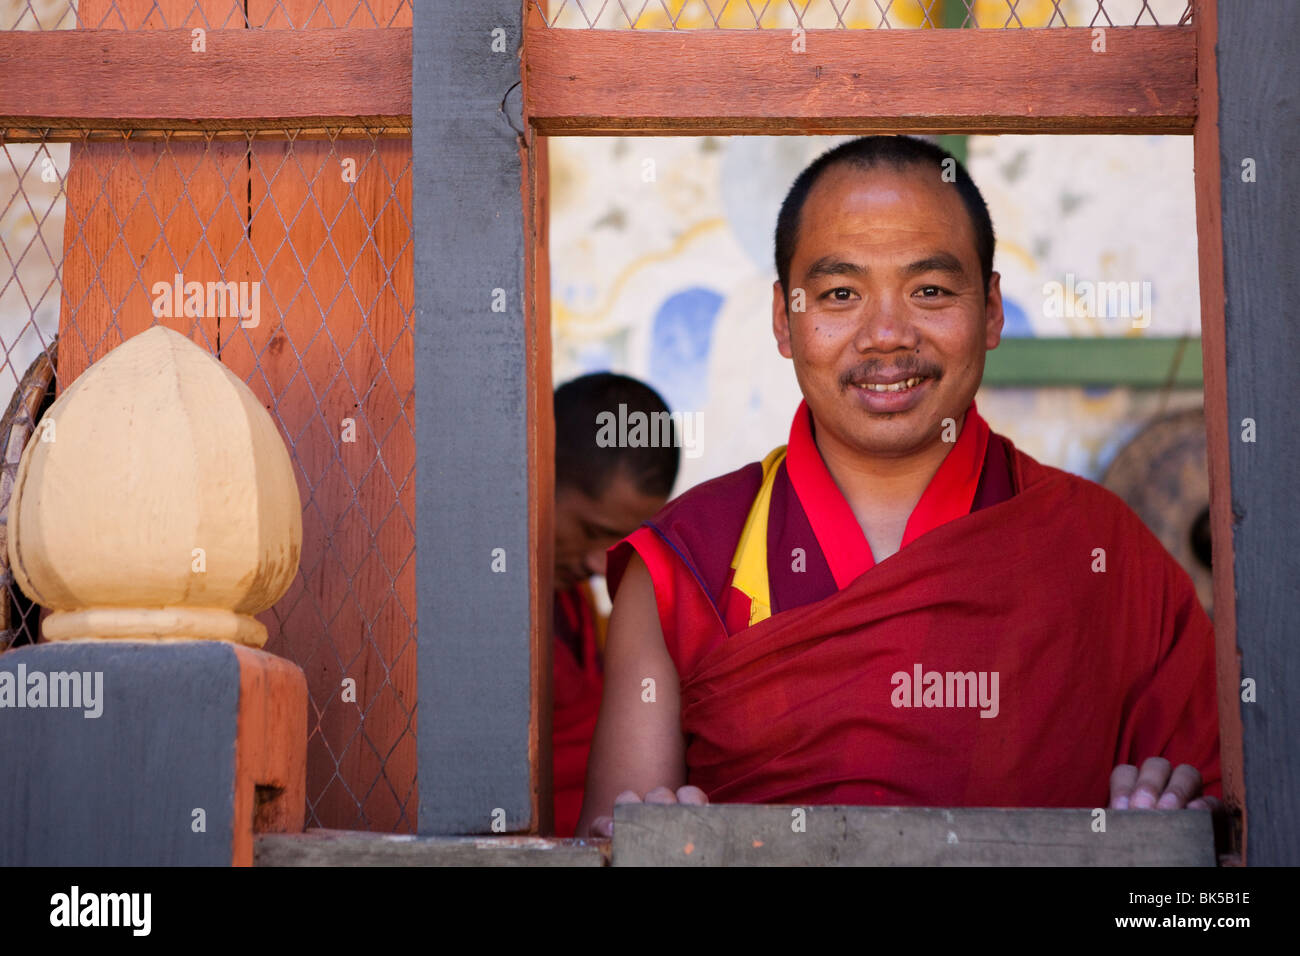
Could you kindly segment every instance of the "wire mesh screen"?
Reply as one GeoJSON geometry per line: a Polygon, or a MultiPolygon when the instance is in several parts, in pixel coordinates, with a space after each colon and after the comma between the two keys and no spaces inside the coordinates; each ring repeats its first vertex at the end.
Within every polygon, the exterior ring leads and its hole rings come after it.
{"type": "Polygon", "coordinates": [[[639,29],[643,30],[752,29],[1005,28],[1154,26],[1191,22],[1191,0],[532,0],[548,27],[572,29],[639,29]]]}
{"type": "MultiPolygon", "coordinates": [[[[412,832],[416,821],[416,697],[411,148],[408,130],[232,132],[0,129],[0,395],[13,398],[2,472],[12,482],[22,441],[54,388],[61,389],[122,340],[160,322],[187,335],[240,375],[267,408],[290,449],[303,506],[303,559],[291,591],[262,618],[270,633],[267,649],[297,662],[307,674],[311,705],[308,748],[308,825],[412,832]],[[158,315],[159,287],[182,288],[232,283],[251,311],[158,315]]],[[[1190,20],[1187,0],[603,0],[529,0],[549,27],[585,29],[832,29],[1168,25],[1190,20]]],[[[411,27],[414,0],[0,0],[0,30],[290,29],[411,27]]],[[[6,609],[0,646],[36,640],[36,615],[7,576],[0,583],[6,609]]]]}
{"type": "MultiPolygon", "coordinates": [[[[308,825],[393,831],[415,829],[415,708],[413,292],[409,131],[370,130],[364,136],[283,132],[249,135],[90,131],[32,134],[4,130],[0,171],[0,379],[6,392],[15,390],[35,357],[49,349],[59,390],[110,349],[154,324],[166,324],[210,351],[244,380],[270,413],[290,451],[303,506],[303,558],[291,590],[261,618],[269,630],[268,650],[293,660],[305,670],[309,686],[308,825]],[[174,312],[162,288],[184,289],[194,281],[206,289],[229,282],[231,304],[174,312]]],[[[11,640],[32,641],[36,624],[30,613],[11,613],[11,640]]],[[[22,604],[10,576],[4,584],[11,607],[22,604]]],[[[18,462],[5,459],[10,478],[18,462]]]]}

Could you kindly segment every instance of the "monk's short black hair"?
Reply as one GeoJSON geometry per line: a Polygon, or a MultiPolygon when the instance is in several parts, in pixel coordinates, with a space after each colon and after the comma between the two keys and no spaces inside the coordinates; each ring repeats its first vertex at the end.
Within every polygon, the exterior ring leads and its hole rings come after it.
{"type": "Polygon", "coordinates": [[[986,296],[991,282],[995,241],[994,230],[985,200],[963,164],[940,146],[926,140],[904,135],[876,135],[861,137],[844,143],[825,152],[800,173],[789,190],[779,212],[775,234],[775,261],[778,276],[788,305],[790,293],[790,272],[802,210],[808,195],[823,173],[835,166],[844,165],[866,171],[886,163],[899,171],[917,166],[933,169],[936,182],[949,184],[955,187],[972,221],[986,296]],[[952,169],[948,177],[942,176],[946,169],[952,169]]]}
{"type": "Polygon", "coordinates": [[[600,499],[620,471],[631,478],[640,492],[648,496],[667,497],[675,482],[679,466],[680,452],[676,426],[663,399],[653,388],[632,377],[609,372],[599,372],[578,377],[558,387],[554,394],[556,449],[556,486],[577,489],[592,499],[600,499]],[[610,413],[617,420],[620,416],[620,406],[624,406],[624,414],[642,413],[652,422],[667,420],[672,440],[648,445],[602,447],[597,440],[600,427],[598,420],[603,413],[610,413]]]}

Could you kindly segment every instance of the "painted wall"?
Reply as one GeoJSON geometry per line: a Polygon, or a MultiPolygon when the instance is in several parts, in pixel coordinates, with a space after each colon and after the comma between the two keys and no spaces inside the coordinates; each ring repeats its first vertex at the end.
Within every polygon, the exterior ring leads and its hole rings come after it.
{"type": "MultiPolygon", "coordinates": [[[[800,396],[790,363],[778,354],[770,329],[771,287],[775,277],[772,236],[780,203],[797,173],[824,150],[851,137],[556,138],[551,141],[553,358],[556,382],[607,367],[643,378],[658,388],[674,411],[700,412],[703,430],[699,456],[684,458],[678,491],[754,460],[784,441],[800,396]]],[[[1002,274],[1007,336],[1193,336],[1200,335],[1191,137],[1003,136],[969,138],[969,166],[989,205],[998,239],[994,268],[1002,274]],[[1067,287],[1073,281],[1149,283],[1150,326],[1136,329],[1130,316],[1107,316],[1104,308],[1052,310],[1043,287],[1053,280],[1067,287]]],[[[1043,461],[1097,479],[1117,450],[1156,413],[1200,405],[1199,390],[1143,391],[1124,388],[982,389],[976,403],[994,428],[1043,461]]]]}

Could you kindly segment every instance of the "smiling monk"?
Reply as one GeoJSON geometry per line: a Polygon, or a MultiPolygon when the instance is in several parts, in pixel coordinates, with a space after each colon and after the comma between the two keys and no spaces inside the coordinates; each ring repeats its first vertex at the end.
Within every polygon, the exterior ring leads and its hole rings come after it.
{"type": "Polygon", "coordinates": [[[998,275],[993,269],[994,233],[985,202],[963,166],[935,145],[903,136],[859,138],[823,154],[796,179],[778,215],[772,318],[777,347],[792,362],[803,396],[785,445],[758,462],[687,491],[609,552],[609,584],[615,600],[606,647],[604,693],[590,760],[580,832],[609,834],[613,804],[624,801],[1025,807],[1210,808],[1221,797],[1213,632],[1188,576],[1126,505],[1098,485],[1037,462],[991,431],[974,406],[987,351],[998,346],[1004,319],[998,275]]]}

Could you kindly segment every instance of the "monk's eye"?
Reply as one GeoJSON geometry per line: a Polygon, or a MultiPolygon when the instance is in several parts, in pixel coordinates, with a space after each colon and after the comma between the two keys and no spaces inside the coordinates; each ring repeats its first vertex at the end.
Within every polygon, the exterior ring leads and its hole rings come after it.
{"type": "Polygon", "coordinates": [[[850,301],[854,294],[852,289],[845,287],[838,287],[828,291],[822,297],[833,301],[842,302],[850,301]]]}
{"type": "Polygon", "coordinates": [[[951,294],[947,290],[937,286],[929,285],[916,290],[925,298],[937,298],[943,295],[951,294]]]}

